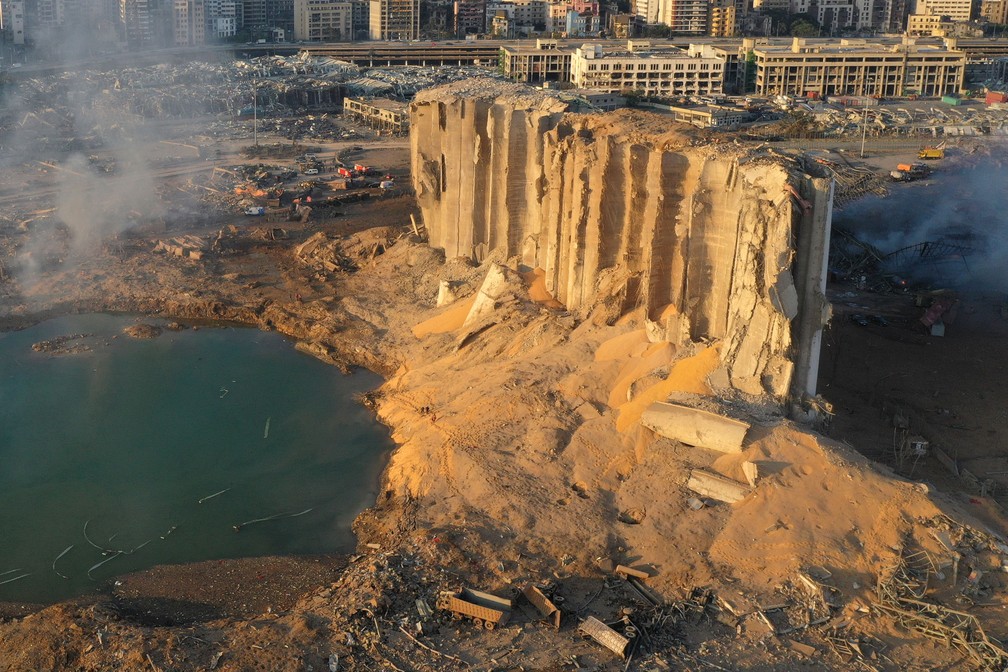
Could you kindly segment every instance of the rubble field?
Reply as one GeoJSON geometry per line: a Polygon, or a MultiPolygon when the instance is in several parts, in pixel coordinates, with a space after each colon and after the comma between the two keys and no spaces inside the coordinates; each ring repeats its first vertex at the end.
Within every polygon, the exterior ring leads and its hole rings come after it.
{"type": "Polygon", "coordinates": [[[712,150],[698,137],[626,112],[594,122],[558,109],[508,104],[506,95],[472,109],[458,86],[449,94],[423,93],[413,111],[427,133],[407,146],[384,140],[319,143],[319,158],[374,165],[397,177],[397,191],[353,200],[287,180],[282,205],[248,217],[238,210],[273,197],[268,188],[302,156],[241,161],[239,143],[224,150],[219,166],[192,155],[155,181],[158,208],[103,212],[103,220],[129,218],[89,249],[77,247],[82,230],[58,211],[59,171],[40,174],[36,193],[6,193],[0,260],[0,325],[9,330],[66,311],[120,311],[180,322],[235,321],[288,334],[307,353],[340,367],[362,366],[381,373],[387,382],[364,398],[399,444],[384,473],[384,493],[355,522],[358,552],[346,558],[266,558],[158,568],[123,578],[89,596],[55,605],[3,605],[0,660],[10,670],[795,670],[1002,670],[1008,663],[1003,645],[1008,550],[992,499],[903,477],[833,437],[825,399],[806,399],[802,425],[786,417],[797,352],[811,346],[788,331],[797,314],[782,297],[803,284],[790,238],[815,218],[820,179],[753,145],[712,150]],[[476,112],[498,155],[521,156],[530,117],[548,133],[520,171],[506,162],[485,174],[477,195],[493,205],[481,211],[456,181],[475,162],[444,135],[463,110],[476,112]],[[686,413],[710,422],[712,436],[670,438],[666,417],[686,413]],[[624,188],[587,189],[590,166],[607,165],[624,188]],[[532,202],[547,224],[540,232],[516,227],[532,202]],[[463,588],[490,593],[500,599],[466,603],[463,588]],[[747,271],[724,276],[717,262],[727,256],[747,271]],[[664,267],[662,245],[677,246],[675,263],[664,267]],[[650,246],[647,258],[630,253],[643,238],[650,246]],[[640,206],[617,218],[618,202],[640,206]],[[610,236],[589,233],[602,220],[610,236]],[[496,215],[477,223],[473,211],[496,215]]]}

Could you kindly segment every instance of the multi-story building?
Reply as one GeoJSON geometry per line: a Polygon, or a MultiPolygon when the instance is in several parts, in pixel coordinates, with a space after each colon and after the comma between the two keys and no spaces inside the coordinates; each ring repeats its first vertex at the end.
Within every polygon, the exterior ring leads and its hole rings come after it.
{"type": "Polygon", "coordinates": [[[205,34],[207,39],[223,39],[235,36],[238,28],[237,18],[238,10],[236,0],[204,0],[205,34]]]}
{"type": "Polygon", "coordinates": [[[173,11],[174,45],[179,46],[193,46],[205,44],[205,16],[203,0],[174,0],[173,11]]]}
{"type": "Polygon", "coordinates": [[[737,15],[737,5],[735,0],[710,0],[709,7],[709,16],[708,20],[709,34],[714,37],[732,37],[736,35],[738,31],[737,15]]]}
{"type": "Polygon", "coordinates": [[[643,24],[641,18],[633,14],[608,14],[608,32],[616,39],[623,40],[632,39],[638,37],[643,29],[643,24]]]}
{"type": "Polygon", "coordinates": [[[1001,25],[1008,24],[1008,0],[983,0],[980,5],[979,13],[981,17],[991,23],[1001,25]]]}
{"type": "Polygon", "coordinates": [[[266,0],[265,7],[265,25],[269,27],[273,36],[280,35],[277,31],[278,29],[282,30],[284,35],[289,35],[294,33],[294,0],[266,0]]]}
{"type": "Polygon", "coordinates": [[[505,10],[498,9],[491,20],[490,32],[493,37],[499,39],[514,39],[515,35],[515,22],[513,18],[513,14],[509,15],[505,10]]]}
{"type": "Polygon", "coordinates": [[[486,0],[454,0],[453,7],[453,31],[456,37],[463,38],[469,34],[477,34],[485,31],[486,15],[486,0]]]}
{"type": "Polygon", "coordinates": [[[565,27],[565,34],[569,37],[593,36],[598,35],[600,29],[599,24],[599,17],[597,13],[585,12],[579,12],[572,9],[567,12],[565,27]]]}
{"type": "Polygon", "coordinates": [[[546,27],[548,15],[547,4],[544,0],[511,0],[514,7],[514,19],[516,26],[516,33],[525,34],[544,31],[546,27]]]}
{"type": "Polygon", "coordinates": [[[413,40],[418,39],[420,30],[420,0],[370,0],[370,38],[374,40],[413,40]]]}
{"type": "Polygon", "coordinates": [[[573,48],[561,47],[556,40],[538,39],[535,46],[515,45],[508,45],[501,48],[501,63],[504,76],[515,81],[530,83],[541,83],[549,81],[568,81],[570,77],[573,48]]]}
{"type": "Polygon", "coordinates": [[[370,26],[370,0],[351,0],[352,6],[352,25],[354,40],[366,40],[369,38],[370,26]]]}
{"type": "Polygon", "coordinates": [[[761,95],[807,95],[811,93],[821,96],[847,95],[892,97],[913,94],[935,96],[959,92],[963,85],[966,60],[965,52],[951,50],[943,46],[919,45],[909,38],[899,45],[885,45],[859,40],[849,40],[811,45],[801,38],[794,38],[792,45],[759,45],[752,50],[756,68],[755,91],[761,95]]]}
{"type": "Polygon", "coordinates": [[[659,4],[660,0],[631,0],[631,13],[638,18],[644,25],[654,25],[658,23],[659,19],[659,4]]]}
{"type": "Polygon", "coordinates": [[[983,37],[983,29],[969,22],[954,21],[946,17],[925,14],[921,15],[912,14],[908,16],[906,34],[910,36],[964,37],[983,37]]]}
{"type": "Polygon", "coordinates": [[[648,42],[639,43],[631,41],[626,49],[608,50],[600,45],[585,45],[576,49],[571,61],[571,81],[575,87],[605,91],[634,91],[647,97],[666,97],[686,95],[708,96],[721,94],[723,90],[724,60],[716,55],[708,45],[691,45],[687,51],[673,48],[652,51],[648,42]]]}
{"type": "Polygon", "coordinates": [[[918,15],[927,14],[941,16],[945,16],[954,21],[968,21],[974,18],[974,0],[916,0],[913,13],[918,15]]]}
{"type": "Polygon", "coordinates": [[[673,33],[682,34],[699,35],[706,34],[708,30],[708,0],[659,0],[658,22],[669,27],[673,33]]]}
{"type": "Polygon", "coordinates": [[[149,0],[120,0],[120,20],[123,27],[126,44],[132,50],[149,48],[155,45],[155,28],[152,10],[149,0]]]}
{"type": "Polygon", "coordinates": [[[11,44],[20,45],[25,45],[25,4],[24,0],[0,0],[0,27],[3,31],[3,39],[11,44]]]}
{"type": "Polygon", "coordinates": [[[353,12],[352,3],[348,0],[294,0],[294,39],[298,41],[347,41],[353,39],[353,12]]]}

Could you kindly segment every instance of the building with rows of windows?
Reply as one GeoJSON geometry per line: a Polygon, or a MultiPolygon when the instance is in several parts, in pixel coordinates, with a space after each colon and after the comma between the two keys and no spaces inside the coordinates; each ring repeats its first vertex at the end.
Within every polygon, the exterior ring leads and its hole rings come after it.
{"type": "Polygon", "coordinates": [[[690,45],[688,50],[674,48],[652,49],[650,42],[630,41],[627,48],[615,50],[601,45],[585,45],[576,49],[572,57],[570,81],[579,88],[607,91],[633,91],[643,96],[662,97],[689,95],[706,96],[723,93],[725,60],[717,55],[708,45],[690,45]]]}

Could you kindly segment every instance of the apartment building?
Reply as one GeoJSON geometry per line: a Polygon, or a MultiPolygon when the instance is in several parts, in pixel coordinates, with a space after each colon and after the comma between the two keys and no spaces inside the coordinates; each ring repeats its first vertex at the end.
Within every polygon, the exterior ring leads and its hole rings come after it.
{"type": "Polygon", "coordinates": [[[761,95],[815,95],[822,96],[849,95],[890,97],[910,95],[937,96],[959,92],[963,85],[967,54],[940,46],[916,44],[912,39],[906,39],[903,44],[883,45],[862,40],[842,40],[838,42],[809,44],[803,39],[795,37],[791,46],[762,44],[753,48],[756,64],[756,92],[761,95]]]}
{"type": "Polygon", "coordinates": [[[205,44],[205,16],[203,0],[173,0],[173,22],[174,42],[175,46],[195,46],[205,44]]]}
{"type": "Polygon", "coordinates": [[[485,0],[454,0],[453,7],[453,31],[456,37],[462,38],[469,34],[475,34],[482,33],[485,28],[487,4],[485,0]]]}
{"type": "Polygon", "coordinates": [[[983,0],[980,5],[979,15],[990,23],[1001,25],[1008,24],[1008,0],[983,0]]]}
{"type": "Polygon", "coordinates": [[[725,61],[716,55],[709,45],[691,45],[687,51],[675,48],[653,49],[647,41],[629,41],[626,49],[614,49],[597,45],[585,45],[576,49],[572,57],[570,80],[576,88],[606,91],[634,91],[641,95],[651,97],[665,97],[685,95],[720,95],[723,91],[725,61]]]}
{"type": "Polygon", "coordinates": [[[374,40],[414,40],[419,38],[420,26],[420,0],[370,0],[370,38],[374,40]]]}
{"type": "Polygon", "coordinates": [[[738,21],[739,16],[736,0],[710,0],[708,21],[709,33],[712,37],[732,37],[737,34],[739,26],[738,21]]]}
{"type": "Polygon", "coordinates": [[[294,0],[294,38],[298,41],[313,41],[317,42],[348,41],[353,39],[353,6],[349,0],[294,0]]]}
{"type": "Polygon", "coordinates": [[[702,35],[708,32],[708,0],[659,0],[659,9],[658,14],[660,23],[669,27],[673,33],[695,35],[702,35]]]}
{"type": "Polygon", "coordinates": [[[3,29],[4,33],[3,39],[15,45],[25,45],[25,4],[24,0],[0,0],[0,25],[3,29]]]}

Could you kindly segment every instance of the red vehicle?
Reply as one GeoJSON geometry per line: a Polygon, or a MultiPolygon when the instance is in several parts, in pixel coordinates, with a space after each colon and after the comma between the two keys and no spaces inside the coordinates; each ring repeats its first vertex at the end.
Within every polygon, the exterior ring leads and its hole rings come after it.
{"type": "Polygon", "coordinates": [[[336,170],[340,176],[349,178],[353,177],[353,172],[345,167],[340,167],[336,170]]]}

